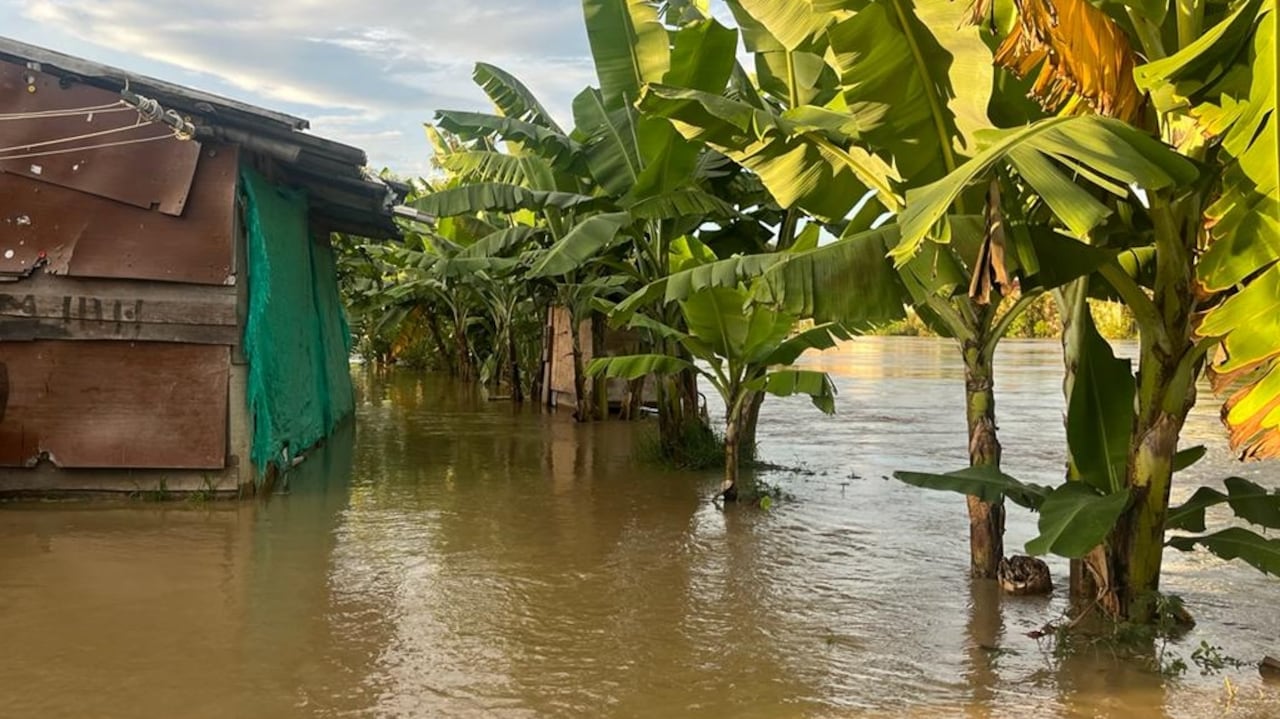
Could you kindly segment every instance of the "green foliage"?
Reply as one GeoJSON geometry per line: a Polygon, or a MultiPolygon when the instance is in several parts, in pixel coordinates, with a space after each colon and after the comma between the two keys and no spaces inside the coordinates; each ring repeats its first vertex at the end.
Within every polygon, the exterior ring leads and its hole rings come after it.
{"type": "Polygon", "coordinates": [[[1110,495],[1120,492],[1123,487],[1133,421],[1132,410],[1136,385],[1129,360],[1119,359],[1093,325],[1091,313],[1082,312],[1080,334],[1082,340],[1078,349],[1076,375],[1067,410],[1067,441],[1072,461],[1073,479],[1082,480],[1098,492],[1110,495]]]}
{"type": "Polygon", "coordinates": [[[1158,141],[1117,120],[1089,115],[1042,120],[1020,129],[983,132],[980,139],[987,143],[986,149],[941,180],[908,192],[907,206],[901,216],[902,238],[892,254],[900,265],[914,256],[927,236],[942,236],[934,228],[946,219],[947,211],[969,184],[982,178],[999,165],[1006,162],[1074,235],[1085,236],[1110,213],[1098,200],[1069,180],[1053,162],[1076,168],[1087,162],[1088,172],[1080,175],[1100,189],[1126,198],[1130,184],[1153,191],[1190,183],[1196,176],[1195,166],[1158,141]]]}
{"type": "Polygon", "coordinates": [[[446,217],[488,212],[512,213],[521,210],[544,210],[548,208],[565,211],[598,204],[598,199],[587,195],[564,192],[550,192],[527,189],[521,186],[486,182],[477,184],[468,184],[429,193],[409,203],[420,212],[439,217],[446,217]]]}
{"type": "MultiPolygon", "coordinates": [[[[887,197],[893,197],[888,179],[897,176],[887,163],[850,142],[848,135],[838,136],[830,125],[817,125],[804,116],[789,116],[695,89],[649,85],[641,96],[638,108],[647,115],[667,119],[685,139],[703,143],[758,175],[775,199],[784,207],[797,206],[822,219],[841,218],[869,188],[887,197]]],[[[845,130],[856,127],[849,119],[844,119],[845,130]]]]}
{"type": "Polygon", "coordinates": [[[923,488],[951,491],[976,497],[986,502],[995,503],[1007,497],[1014,502],[1029,509],[1039,510],[1051,491],[1049,487],[1021,482],[990,465],[980,465],[942,474],[906,471],[895,471],[893,476],[904,483],[923,488]]]}
{"type": "Polygon", "coordinates": [[[1248,666],[1249,663],[1223,653],[1223,648],[1212,644],[1205,640],[1201,640],[1200,644],[1191,654],[1192,663],[1199,667],[1202,676],[1215,675],[1228,668],[1238,669],[1248,666]]]}
{"type": "Polygon", "coordinates": [[[630,214],[618,212],[594,215],[583,220],[538,258],[528,274],[532,278],[543,278],[565,275],[579,268],[625,238],[619,234],[632,220],[630,214]]]}
{"type": "Polygon", "coordinates": [[[633,318],[632,322],[677,340],[690,355],[706,363],[706,368],[676,356],[644,355],[596,358],[588,366],[588,374],[633,379],[650,374],[669,375],[688,370],[698,371],[719,392],[731,410],[742,401],[747,391],[761,391],[782,396],[805,393],[822,411],[833,412],[834,386],[825,373],[794,370],[771,370],[773,366],[792,363],[805,349],[828,349],[849,335],[836,325],[819,325],[792,336],[798,318],[757,304],[750,304],[750,292],[741,288],[713,287],[696,292],[680,302],[681,314],[689,331],[683,332],[644,318],[633,318]]]}
{"type": "MultiPolygon", "coordinates": [[[[1185,503],[1170,509],[1165,522],[1165,529],[1197,533],[1206,533],[1206,510],[1211,507],[1225,504],[1236,518],[1266,530],[1280,529],[1280,490],[1270,490],[1244,478],[1230,477],[1224,480],[1225,493],[1211,487],[1200,487],[1185,503]]],[[[1224,560],[1239,559],[1267,574],[1280,576],[1280,540],[1266,537],[1245,527],[1233,526],[1209,534],[1175,535],[1168,539],[1168,545],[1183,551],[1191,551],[1199,545],[1224,560]]]]}
{"type": "MultiPolygon", "coordinates": [[[[1004,336],[1011,339],[1058,339],[1063,331],[1063,325],[1056,302],[1051,294],[1041,294],[1012,319],[1004,336]]],[[[1107,339],[1133,339],[1137,330],[1132,313],[1122,303],[1103,301],[1090,301],[1098,332],[1107,339]]],[[[904,318],[868,329],[863,334],[874,336],[937,336],[935,332],[913,310],[904,318]]],[[[1012,305],[1018,294],[1003,300],[1012,305]]]]}
{"type": "Polygon", "coordinates": [[[564,133],[551,115],[527,87],[515,77],[498,67],[484,63],[477,63],[473,73],[473,78],[491,100],[502,116],[530,123],[560,135],[564,133]]]}
{"type": "Polygon", "coordinates": [[[1231,527],[1211,534],[1187,537],[1179,536],[1169,539],[1169,545],[1183,551],[1189,551],[1197,545],[1201,546],[1225,560],[1240,559],[1265,573],[1280,577],[1280,539],[1269,539],[1249,530],[1239,527],[1231,527]]]}
{"type": "MultiPolygon", "coordinates": [[[[1129,2],[1126,21],[1103,28],[1134,42],[1079,42],[1101,55],[1143,43],[1135,79],[1150,98],[1156,132],[1086,111],[1084,95],[1072,96],[1060,116],[1037,115],[1021,97],[1028,88],[1055,107],[1082,84],[1071,69],[1105,62],[1071,47],[1044,50],[1058,59],[1052,83],[1006,83],[979,28],[961,24],[962,10],[947,0],[840,2],[729,1],[737,32],[710,19],[706,3],[584,0],[583,11],[598,82],[573,101],[574,128],[562,129],[519,79],[495,67],[477,64],[474,77],[495,105],[495,114],[442,111],[429,134],[449,177],[424,189],[413,205],[439,219],[397,247],[357,246],[348,256],[346,287],[371,348],[420,346],[429,339],[458,361],[495,368],[508,340],[519,334],[523,357],[537,342],[534,319],[553,301],[569,308],[575,321],[612,306],[611,319],[641,332],[645,344],[633,355],[593,360],[589,374],[623,378],[696,372],[725,397],[730,448],[744,408],[758,392],[808,395],[823,412],[833,410],[834,387],[824,374],[789,367],[806,349],[825,349],[855,331],[882,331],[906,320],[911,331],[948,335],[989,367],[1002,336],[1058,336],[1065,324],[1049,293],[1074,294],[1065,328],[1070,481],[1056,489],[1025,484],[997,470],[896,474],[907,483],[1022,504],[1040,511],[1039,530],[1027,551],[1079,557],[1100,544],[1109,552],[1129,551],[1111,532],[1164,507],[1130,500],[1144,488],[1164,497],[1168,475],[1199,457],[1167,437],[1159,457],[1139,456],[1135,442],[1155,425],[1181,426],[1188,394],[1213,344],[1222,349],[1212,366],[1222,384],[1241,388],[1226,407],[1234,445],[1253,457],[1280,453],[1280,265],[1276,157],[1274,0],[1246,0],[1234,4],[1129,2]],[[1140,371],[1116,357],[1102,337],[1139,334],[1140,371]],[[754,66],[754,78],[734,61],[739,34],[754,66]],[[818,246],[819,226],[839,239],[818,246]],[[801,317],[819,324],[797,334],[801,317]]],[[[1276,572],[1276,542],[1238,526],[1205,534],[1205,508],[1224,503],[1244,520],[1275,527],[1274,494],[1233,477],[1223,493],[1206,487],[1168,515],[1167,528],[1201,533],[1169,540],[1180,549],[1199,547],[1276,572]]],[[[1042,6],[1031,2],[993,8],[1004,34],[1042,6]]],[[[1101,34],[1063,22],[1054,32],[1096,41],[1101,34]]],[[[1087,81],[1127,83],[1098,70],[1087,81]]]]}
{"type": "Polygon", "coordinates": [[[1130,491],[1124,489],[1105,495],[1082,482],[1069,482],[1053,490],[1040,505],[1039,526],[1040,534],[1026,544],[1026,551],[1032,555],[1054,554],[1072,558],[1081,557],[1102,542],[1128,504],[1130,491]]]}
{"type": "MultiPolygon", "coordinates": [[[[632,454],[633,458],[643,463],[668,469],[691,471],[701,471],[723,467],[725,460],[724,438],[701,423],[688,423],[683,425],[678,435],[678,445],[675,451],[664,445],[663,439],[658,431],[643,431],[638,435],[632,454]]],[[[748,448],[743,448],[744,455],[748,448]]]]}
{"type": "MultiPolygon", "coordinates": [[[[695,364],[679,356],[654,354],[596,358],[587,366],[587,375],[633,379],[651,374],[661,376],[693,371],[699,374],[719,393],[725,405],[725,460],[726,480],[721,491],[735,491],[740,456],[753,448],[742,445],[740,436],[747,422],[746,409],[757,392],[779,396],[808,395],[816,407],[827,413],[834,412],[835,386],[825,373],[786,367],[808,349],[828,349],[849,335],[837,325],[819,325],[795,334],[796,317],[750,301],[751,291],[741,287],[711,287],[693,293],[678,304],[686,332],[641,315],[633,315],[630,323],[678,344],[688,355],[701,361],[695,364]]],[[[690,251],[685,260],[695,262],[697,255],[690,251]]]]}

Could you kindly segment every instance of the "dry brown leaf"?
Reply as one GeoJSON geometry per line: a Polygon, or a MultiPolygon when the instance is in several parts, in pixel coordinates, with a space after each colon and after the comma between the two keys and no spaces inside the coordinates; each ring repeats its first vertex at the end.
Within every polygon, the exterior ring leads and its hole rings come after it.
{"type": "MultiPolygon", "coordinates": [[[[1047,109],[1077,114],[1087,110],[1133,123],[1139,118],[1144,99],[1133,78],[1137,57],[1124,31],[1102,11],[1083,0],[1015,0],[1018,10],[1018,22],[996,51],[995,63],[1023,77],[1040,67],[1030,94],[1047,109]]],[[[972,11],[976,15],[981,2],[976,2],[972,11]]]]}
{"type": "Polygon", "coordinates": [[[992,11],[994,4],[994,0],[972,0],[968,8],[966,17],[962,24],[977,25],[987,22],[994,33],[996,31],[995,18],[992,11]]]}
{"type": "Polygon", "coordinates": [[[1005,261],[1006,238],[1004,226],[1004,219],[1001,209],[1001,197],[998,180],[993,179],[990,184],[984,212],[985,218],[985,236],[971,271],[971,283],[969,289],[969,296],[982,306],[990,303],[990,296],[993,289],[1002,293],[1006,291],[1010,283],[1005,261]]]}
{"type": "Polygon", "coordinates": [[[1280,433],[1269,431],[1266,422],[1267,418],[1280,407],[1280,397],[1275,398],[1251,416],[1241,422],[1234,424],[1228,421],[1228,416],[1233,408],[1252,391],[1253,386],[1246,386],[1235,393],[1228,399],[1221,411],[1222,420],[1229,430],[1231,447],[1241,452],[1239,459],[1243,460],[1268,458],[1280,456],[1280,433]]]}

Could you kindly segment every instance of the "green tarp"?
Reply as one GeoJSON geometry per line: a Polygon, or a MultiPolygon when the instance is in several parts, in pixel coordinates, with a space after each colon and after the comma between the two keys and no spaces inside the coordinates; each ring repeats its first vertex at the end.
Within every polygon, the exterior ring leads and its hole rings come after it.
{"type": "Polygon", "coordinates": [[[248,310],[243,348],[248,364],[247,400],[253,424],[251,457],[260,479],[272,463],[282,470],[297,456],[328,435],[355,408],[348,361],[352,341],[339,297],[332,250],[326,237],[317,241],[310,236],[305,192],[276,187],[255,171],[247,168],[241,170],[241,189],[245,203],[248,277],[248,310]]]}

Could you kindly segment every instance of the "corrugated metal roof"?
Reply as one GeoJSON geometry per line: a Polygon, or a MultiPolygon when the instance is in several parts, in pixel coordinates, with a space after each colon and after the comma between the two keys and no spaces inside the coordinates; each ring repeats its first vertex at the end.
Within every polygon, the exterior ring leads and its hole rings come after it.
{"type": "Polygon", "coordinates": [[[10,61],[62,77],[69,82],[80,82],[117,93],[126,88],[190,117],[197,130],[197,138],[234,142],[246,149],[272,156],[286,172],[285,181],[307,188],[313,198],[312,213],[331,224],[335,230],[375,237],[389,237],[399,233],[392,219],[392,207],[402,200],[407,188],[397,183],[386,183],[366,173],[367,156],[362,149],[302,132],[310,126],[306,119],[249,104],[0,36],[0,61],[10,61]]]}

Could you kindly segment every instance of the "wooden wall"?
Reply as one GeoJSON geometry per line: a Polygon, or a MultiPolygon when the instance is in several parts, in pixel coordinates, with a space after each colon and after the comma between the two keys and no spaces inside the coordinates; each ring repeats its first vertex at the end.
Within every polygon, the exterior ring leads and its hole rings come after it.
{"type": "MultiPolygon", "coordinates": [[[[59,468],[183,469],[220,470],[234,467],[247,450],[232,445],[246,434],[242,381],[236,381],[244,302],[236,197],[239,157],[237,147],[177,140],[158,125],[135,128],[136,112],[109,110],[48,120],[0,122],[0,149],[42,142],[103,131],[103,140],[137,139],[143,142],[94,149],[102,140],[81,140],[53,146],[61,152],[26,158],[0,152],[0,363],[8,374],[8,391],[0,417],[0,467],[32,467],[46,460],[59,468]]],[[[118,96],[0,61],[0,114],[112,105],[118,96]]]]}
{"type": "MultiPolygon", "coordinates": [[[[568,309],[563,307],[552,307],[549,313],[546,344],[544,348],[544,385],[542,401],[548,406],[574,408],[576,401],[573,371],[572,342],[568,309]]],[[[617,355],[630,354],[638,351],[638,339],[633,332],[622,330],[607,330],[604,336],[604,355],[617,355]]],[[[580,326],[580,344],[583,354],[584,367],[592,358],[593,335],[590,321],[583,321],[580,326]]],[[[611,379],[607,385],[610,403],[621,402],[626,391],[626,381],[611,379]]],[[[652,401],[655,396],[652,383],[648,383],[644,393],[645,402],[652,401]]]]}
{"type": "Polygon", "coordinates": [[[0,423],[0,466],[23,467],[42,457],[61,468],[137,468],[222,469],[226,463],[229,353],[227,346],[144,342],[88,341],[0,342],[0,361],[8,366],[10,390],[5,420],[0,423]]]}

